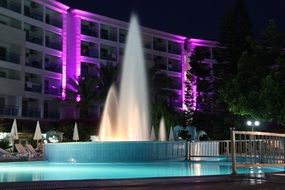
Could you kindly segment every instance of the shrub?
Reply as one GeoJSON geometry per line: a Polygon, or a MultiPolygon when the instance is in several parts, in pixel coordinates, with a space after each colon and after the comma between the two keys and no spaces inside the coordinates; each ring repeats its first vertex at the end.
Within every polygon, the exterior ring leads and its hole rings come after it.
{"type": "Polygon", "coordinates": [[[5,150],[6,149],[11,148],[10,143],[8,139],[4,139],[0,140],[0,148],[5,150]]]}

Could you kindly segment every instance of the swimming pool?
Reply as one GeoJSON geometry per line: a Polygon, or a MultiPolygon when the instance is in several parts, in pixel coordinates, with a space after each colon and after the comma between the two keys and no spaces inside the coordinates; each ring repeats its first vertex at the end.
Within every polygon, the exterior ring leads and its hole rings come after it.
{"type": "MultiPolygon", "coordinates": [[[[72,180],[95,179],[107,179],[138,178],[170,177],[194,176],[217,175],[231,174],[231,164],[227,162],[162,162],[140,163],[93,163],[75,164],[40,162],[12,162],[10,163],[0,163],[0,182],[9,182],[32,181],[62,180],[72,180]]],[[[239,168],[237,173],[254,173],[277,172],[284,171],[284,168],[272,167],[259,167],[255,168],[239,168]]]]}

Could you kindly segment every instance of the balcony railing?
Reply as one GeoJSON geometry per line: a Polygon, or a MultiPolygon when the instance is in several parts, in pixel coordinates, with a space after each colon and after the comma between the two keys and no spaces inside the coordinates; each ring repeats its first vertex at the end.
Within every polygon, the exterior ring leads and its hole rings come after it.
{"type": "Polygon", "coordinates": [[[36,92],[41,93],[42,89],[41,91],[41,84],[36,83],[32,82],[26,82],[25,85],[25,90],[31,92],[36,92]]]}
{"type": "Polygon", "coordinates": [[[89,28],[89,27],[83,25],[82,24],[81,33],[85,35],[94,37],[98,37],[98,32],[89,28]]]}
{"type": "Polygon", "coordinates": [[[62,73],[62,67],[60,63],[46,62],[45,65],[45,70],[46,70],[58,73],[62,73]]]}
{"type": "Polygon", "coordinates": [[[62,46],[61,42],[57,41],[54,41],[46,40],[46,47],[47,47],[54,49],[62,51],[60,50],[62,50],[62,46]]]}
{"type": "Polygon", "coordinates": [[[38,10],[32,9],[26,6],[24,8],[24,15],[37,20],[42,21],[43,21],[43,12],[42,12],[38,10]]]}
{"type": "Polygon", "coordinates": [[[38,44],[41,45],[43,44],[43,37],[35,33],[30,32],[32,33],[30,33],[26,31],[27,32],[26,35],[26,40],[32,43],[38,44]]]}
{"type": "Polygon", "coordinates": [[[53,18],[48,18],[50,19],[46,19],[46,23],[59,28],[62,28],[63,22],[62,24],[62,20],[53,18]]]}
{"type": "Polygon", "coordinates": [[[56,95],[57,96],[61,96],[61,88],[60,87],[58,88],[46,87],[45,90],[45,94],[56,95]]]}
{"type": "Polygon", "coordinates": [[[166,44],[161,43],[157,42],[154,42],[153,45],[153,49],[156,50],[166,52],[166,44]]]}
{"type": "Polygon", "coordinates": [[[104,39],[113,41],[117,41],[117,34],[110,34],[104,31],[105,30],[102,31],[101,29],[101,39],[104,39]]]}
{"type": "Polygon", "coordinates": [[[0,55],[0,60],[1,60],[14,63],[19,64],[20,62],[20,55],[15,53],[10,52],[6,52],[5,55],[0,55]]]}
{"type": "Polygon", "coordinates": [[[19,111],[19,107],[18,106],[6,105],[0,105],[0,115],[11,116],[17,116],[19,111]]]}
{"type": "Polygon", "coordinates": [[[97,50],[93,50],[85,51],[82,49],[81,50],[81,55],[84,56],[95,58],[98,58],[98,54],[97,50]]]}
{"type": "Polygon", "coordinates": [[[170,71],[177,72],[181,72],[182,70],[182,69],[181,65],[177,64],[169,64],[168,67],[169,72],[170,71]]]}
{"type": "Polygon", "coordinates": [[[27,117],[31,117],[36,118],[40,117],[40,109],[36,107],[23,107],[22,110],[22,116],[27,117]]]}
{"type": "Polygon", "coordinates": [[[45,111],[44,114],[44,118],[49,119],[60,119],[60,112],[58,111],[45,111]]]}
{"type": "Polygon", "coordinates": [[[0,0],[0,7],[4,7],[5,8],[16,12],[21,13],[21,3],[16,2],[12,1],[4,0],[0,0]]]}
{"type": "Polygon", "coordinates": [[[32,67],[41,69],[42,68],[42,64],[41,60],[35,59],[33,60],[32,58],[31,60],[27,60],[26,63],[27,66],[31,66],[32,67]]]}
{"type": "Polygon", "coordinates": [[[110,54],[101,52],[100,58],[103,59],[109,60],[116,61],[117,58],[115,54],[110,54]]]}

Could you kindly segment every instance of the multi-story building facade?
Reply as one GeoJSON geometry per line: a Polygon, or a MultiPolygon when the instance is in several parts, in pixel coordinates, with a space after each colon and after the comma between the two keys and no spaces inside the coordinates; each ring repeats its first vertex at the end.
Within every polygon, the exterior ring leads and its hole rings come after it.
{"type": "MultiPolygon", "coordinates": [[[[0,7],[0,117],[5,118],[40,119],[61,119],[71,116],[58,103],[60,98],[65,98],[68,79],[72,77],[93,75],[95,71],[94,67],[109,63],[119,64],[122,60],[128,27],[128,23],[77,9],[72,9],[67,6],[53,0],[0,0],[0,7]]],[[[185,81],[185,73],[188,68],[188,61],[184,58],[190,55],[189,50],[185,50],[185,43],[190,43],[191,47],[197,46],[198,41],[194,39],[186,40],[186,37],[142,27],[142,31],[146,62],[149,68],[155,65],[162,71],[166,73],[175,82],[163,87],[166,89],[174,91],[179,95],[175,98],[169,98],[169,104],[177,108],[183,109],[185,81]]],[[[216,42],[200,40],[207,47],[212,48],[216,42]]]]}
{"type": "Polygon", "coordinates": [[[62,81],[66,63],[66,24],[67,11],[69,7],[52,0],[42,0],[38,1],[26,0],[0,0],[0,58],[0,115],[3,117],[11,117],[31,119],[59,119],[61,116],[59,107],[55,105],[54,100],[61,96],[62,88],[62,81]]]}

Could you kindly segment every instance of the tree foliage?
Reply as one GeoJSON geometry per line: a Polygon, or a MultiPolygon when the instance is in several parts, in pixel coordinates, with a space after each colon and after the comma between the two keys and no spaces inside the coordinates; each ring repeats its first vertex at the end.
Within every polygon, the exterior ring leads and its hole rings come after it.
{"type": "Polygon", "coordinates": [[[69,78],[68,82],[67,97],[69,98],[66,100],[74,104],[79,108],[80,112],[80,118],[85,118],[89,117],[88,111],[92,106],[97,105],[102,107],[105,101],[109,89],[113,83],[117,81],[118,71],[118,65],[113,65],[112,62],[104,65],[103,64],[96,68],[97,73],[94,75],[81,76],[69,78]],[[79,98],[80,96],[80,102],[79,98]]]}
{"type": "Polygon", "coordinates": [[[164,72],[160,70],[158,65],[154,65],[153,67],[149,69],[148,76],[150,96],[150,101],[151,107],[150,111],[151,115],[151,123],[157,130],[162,117],[164,117],[165,121],[166,127],[169,128],[180,123],[181,123],[181,115],[180,111],[176,110],[176,108],[171,105],[171,100],[177,99],[178,95],[174,90],[172,90],[168,89],[169,85],[173,82],[171,78],[168,77],[167,73],[164,72]]]}
{"type": "Polygon", "coordinates": [[[220,95],[224,100],[229,110],[233,113],[239,115],[248,116],[269,121],[276,121],[284,125],[285,121],[284,115],[285,113],[284,105],[285,107],[285,101],[283,97],[285,92],[284,82],[285,78],[285,63],[283,47],[284,47],[284,39],[282,34],[278,32],[275,22],[271,20],[262,35],[259,41],[250,40],[250,49],[242,53],[237,65],[237,73],[231,78],[233,79],[227,81],[220,90],[220,95]]]}
{"type": "Polygon", "coordinates": [[[236,0],[235,6],[227,11],[223,17],[222,20],[220,32],[220,41],[223,45],[227,47],[227,53],[226,55],[227,59],[231,65],[230,69],[230,73],[235,72],[236,68],[236,64],[240,57],[242,52],[248,48],[248,43],[247,38],[253,36],[252,34],[251,23],[248,15],[247,12],[244,0],[236,0]]]}

